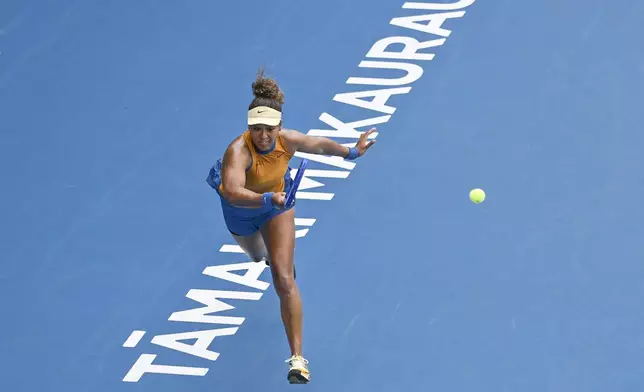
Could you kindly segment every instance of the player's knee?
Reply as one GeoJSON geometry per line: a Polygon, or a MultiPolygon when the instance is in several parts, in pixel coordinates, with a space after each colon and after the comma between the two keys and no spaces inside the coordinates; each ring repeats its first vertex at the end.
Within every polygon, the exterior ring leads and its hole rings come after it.
{"type": "Polygon", "coordinates": [[[292,295],[296,289],[296,285],[292,268],[289,272],[288,270],[282,271],[277,271],[274,275],[274,280],[275,288],[279,296],[285,296],[292,295]]]}
{"type": "Polygon", "coordinates": [[[249,256],[252,261],[255,262],[259,262],[264,261],[265,257],[267,260],[267,256],[263,254],[250,254],[249,256]]]}
{"type": "Polygon", "coordinates": [[[268,253],[263,250],[258,249],[254,249],[250,251],[246,251],[246,252],[248,256],[253,262],[257,262],[264,261],[264,259],[268,260],[268,253]]]}

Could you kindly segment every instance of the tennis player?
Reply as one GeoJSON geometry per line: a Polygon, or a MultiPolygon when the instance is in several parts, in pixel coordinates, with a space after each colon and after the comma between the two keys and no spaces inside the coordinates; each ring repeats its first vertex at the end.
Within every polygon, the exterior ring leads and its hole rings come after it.
{"type": "Polygon", "coordinates": [[[220,196],[224,220],[235,241],[254,262],[264,261],[269,265],[275,289],[280,301],[281,315],[292,355],[286,361],[290,366],[287,378],[291,384],[304,384],[310,381],[308,362],[302,355],[302,307],[300,295],[296,284],[293,260],[295,240],[294,206],[285,207],[286,196],[292,184],[289,162],[296,151],[342,157],[352,160],[361,156],[376,142],[367,138],[375,129],[363,133],[354,147],[346,147],[328,138],[308,136],[297,131],[282,129],[282,106],[284,102],[284,95],[275,80],[265,77],[261,69],[252,87],[254,98],[249,107],[248,116],[248,129],[230,143],[223,156],[211,169],[207,180],[220,196]]]}

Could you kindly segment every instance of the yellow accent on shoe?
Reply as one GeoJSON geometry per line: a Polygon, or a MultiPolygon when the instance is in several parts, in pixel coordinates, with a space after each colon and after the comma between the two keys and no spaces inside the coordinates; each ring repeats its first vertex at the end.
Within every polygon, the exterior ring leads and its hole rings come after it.
{"type": "Polygon", "coordinates": [[[299,355],[295,355],[290,358],[285,361],[285,362],[289,363],[290,367],[287,378],[291,384],[307,384],[310,380],[310,373],[308,369],[308,361],[299,355]]]}

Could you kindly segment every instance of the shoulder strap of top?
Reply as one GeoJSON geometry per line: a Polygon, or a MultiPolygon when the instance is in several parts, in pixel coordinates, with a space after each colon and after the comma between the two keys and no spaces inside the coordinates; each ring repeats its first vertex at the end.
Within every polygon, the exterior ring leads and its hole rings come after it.
{"type": "Polygon", "coordinates": [[[250,131],[246,130],[242,135],[243,138],[248,149],[250,153],[250,158],[251,158],[248,166],[246,169],[246,171],[250,170],[252,166],[253,165],[255,152],[253,144],[251,139],[250,138],[250,131]]]}
{"type": "Polygon", "coordinates": [[[281,134],[278,134],[277,138],[277,142],[280,146],[282,150],[288,154],[290,156],[294,155],[289,151],[289,149],[287,148],[287,144],[283,139],[281,134]]]}

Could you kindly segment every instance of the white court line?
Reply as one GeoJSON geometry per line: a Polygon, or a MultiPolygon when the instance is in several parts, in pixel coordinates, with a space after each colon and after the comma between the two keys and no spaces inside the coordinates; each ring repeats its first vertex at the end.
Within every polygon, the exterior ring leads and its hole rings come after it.
{"type": "Polygon", "coordinates": [[[132,348],[136,346],[140,341],[143,337],[145,335],[146,331],[134,330],[128,338],[123,344],[123,347],[132,348]]]}

